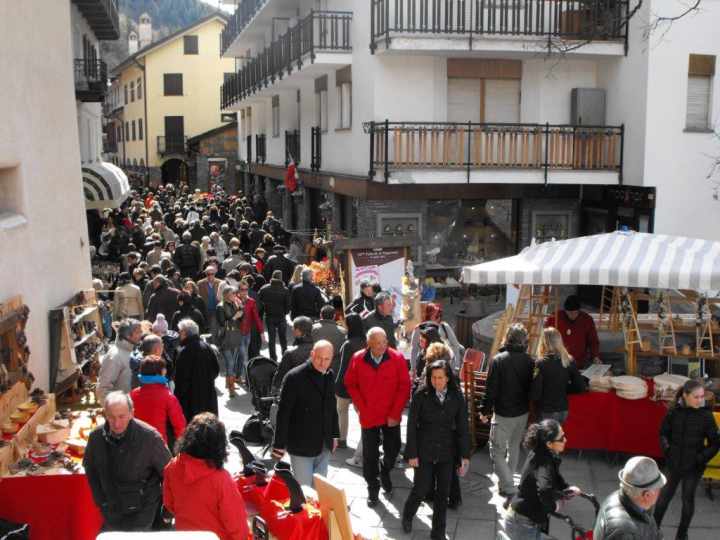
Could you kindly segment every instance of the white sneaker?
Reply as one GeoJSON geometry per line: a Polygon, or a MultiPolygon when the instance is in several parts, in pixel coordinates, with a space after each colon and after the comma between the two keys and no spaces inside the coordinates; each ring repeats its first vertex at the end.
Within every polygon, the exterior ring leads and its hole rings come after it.
{"type": "Polygon", "coordinates": [[[362,467],[362,463],[360,460],[356,460],[353,455],[353,457],[347,458],[345,461],[347,465],[354,467],[360,468],[362,467]]]}

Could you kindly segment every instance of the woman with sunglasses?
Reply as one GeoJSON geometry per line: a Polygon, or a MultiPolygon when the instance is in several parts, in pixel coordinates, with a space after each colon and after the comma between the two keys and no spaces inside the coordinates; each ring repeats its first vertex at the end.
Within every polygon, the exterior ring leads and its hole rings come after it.
{"type": "Polygon", "coordinates": [[[556,420],[547,419],[529,427],[525,437],[524,444],[529,453],[523,469],[519,489],[512,499],[507,515],[501,524],[507,537],[516,540],[540,540],[548,530],[548,514],[560,509],[564,499],[580,493],[579,488],[569,486],[560,473],[560,456],[564,451],[567,440],[561,426],[556,420]]]}
{"type": "Polygon", "coordinates": [[[654,516],[659,528],[669,504],[673,497],[678,486],[682,483],[682,506],[681,517],[676,536],[676,540],[683,540],[687,538],[688,529],[694,513],[694,504],[695,492],[706,465],[720,449],[720,439],[717,426],[712,413],[705,405],[705,391],[701,381],[690,379],[678,390],[675,403],[664,419],[660,431],[661,447],[665,455],[668,472],[666,485],[662,489],[655,509],[654,516]]]}

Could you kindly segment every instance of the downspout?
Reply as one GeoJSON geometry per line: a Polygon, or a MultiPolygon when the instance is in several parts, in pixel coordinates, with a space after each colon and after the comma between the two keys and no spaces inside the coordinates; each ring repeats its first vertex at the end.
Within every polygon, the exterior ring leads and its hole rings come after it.
{"type": "Polygon", "coordinates": [[[148,89],[146,75],[145,65],[140,63],[136,58],[133,58],[133,62],[140,68],[143,74],[143,94],[144,116],[144,134],[145,152],[146,182],[145,181],[146,187],[149,186],[149,149],[148,147],[149,131],[147,119],[147,101],[148,89]]]}

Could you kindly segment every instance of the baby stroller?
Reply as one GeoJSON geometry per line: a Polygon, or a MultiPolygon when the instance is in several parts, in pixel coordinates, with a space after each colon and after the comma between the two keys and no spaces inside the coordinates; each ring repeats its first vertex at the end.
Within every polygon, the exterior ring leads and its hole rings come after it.
{"type": "MultiPolygon", "coordinates": [[[[590,529],[586,529],[580,526],[570,517],[564,514],[553,512],[550,515],[567,523],[571,529],[571,540],[592,540],[593,536],[592,523],[590,529]]],[[[587,500],[593,505],[596,518],[599,511],[599,504],[596,498],[593,494],[587,494],[582,492],[576,496],[578,497],[587,500]]]]}
{"type": "Polygon", "coordinates": [[[252,404],[256,412],[246,421],[242,431],[243,436],[248,443],[254,444],[269,445],[272,441],[274,430],[274,420],[273,407],[275,399],[272,393],[272,382],[278,367],[278,363],[268,357],[256,356],[249,361],[247,368],[247,382],[252,404]]]}

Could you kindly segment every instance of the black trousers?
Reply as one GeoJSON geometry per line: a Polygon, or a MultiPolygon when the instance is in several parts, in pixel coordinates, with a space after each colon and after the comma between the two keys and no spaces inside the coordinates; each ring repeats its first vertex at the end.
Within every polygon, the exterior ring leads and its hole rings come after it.
{"type": "Polygon", "coordinates": [[[660,526],[668,506],[674,495],[679,485],[682,484],[681,498],[682,504],[681,517],[676,537],[681,538],[687,535],[688,529],[694,513],[695,495],[697,486],[702,476],[703,470],[693,469],[686,472],[669,471],[667,480],[667,484],[663,487],[655,507],[654,517],[659,527],[660,526]]]}
{"type": "Polygon", "coordinates": [[[276,332],[279,337],[279,341],[283,355],[287,349],[286,323],[285,319],[275,320],[266,318],[266,325],[268,336],[268,345],[270,357],[274,360],[277,360],[276,345],[276,332]]]}
{"type": "Polygon", "coordinates": [[[363,476],[367,484],[369,492],[376,494],[380,490],[379,473],[379,454],[380,438],[382,433],[383,461],[382,466],[383,470],[389,472],[393,468],[401,446],[400,425],[392,427],[384,425],[378,427],[363,429],[361,433],[363,448],[363,476]]]}
{"type": "Polygon", "coordinates": [[[444,538],[446,526],[446,517],[448,500],[453,471],[455,467],[453,462],[434,463],[420,460],[419,467],[414,469],[414,483],[403,510],[403,519],[409,520],[414,517],[422,501],[430,490],[434,489],[432,527],[431,538],[444,538]]]}

